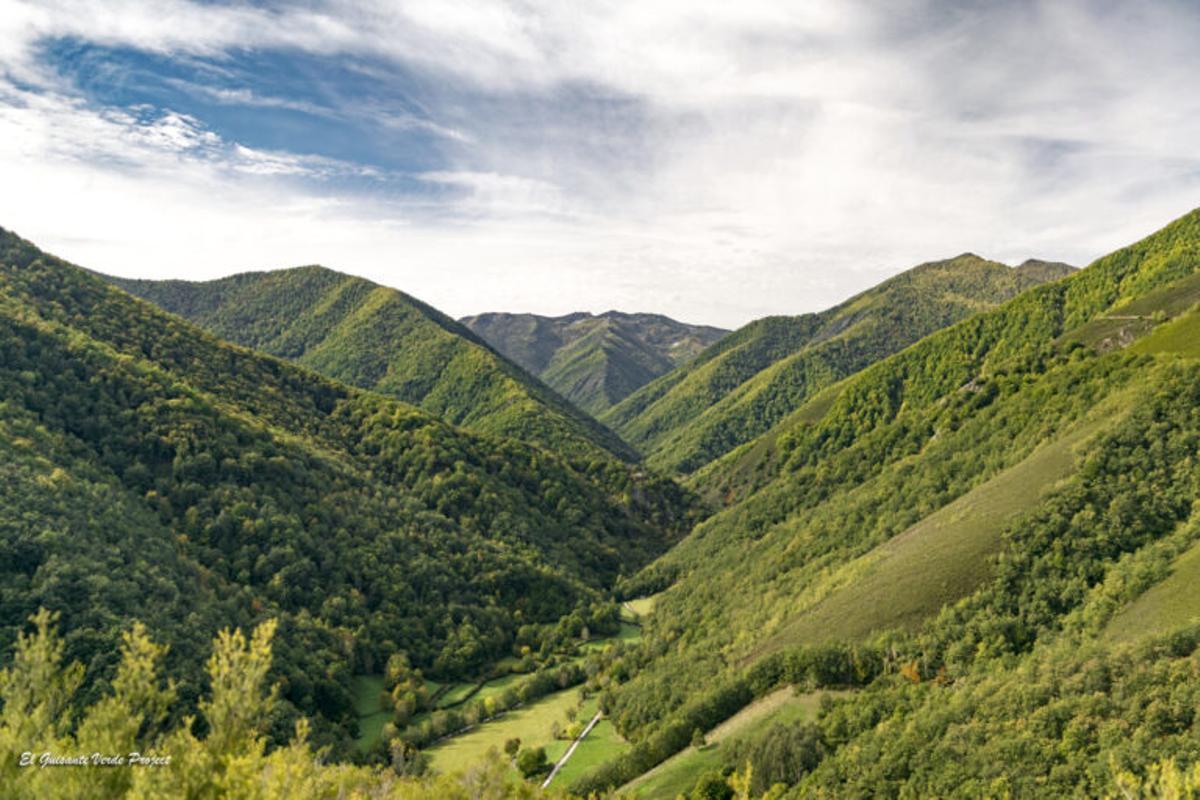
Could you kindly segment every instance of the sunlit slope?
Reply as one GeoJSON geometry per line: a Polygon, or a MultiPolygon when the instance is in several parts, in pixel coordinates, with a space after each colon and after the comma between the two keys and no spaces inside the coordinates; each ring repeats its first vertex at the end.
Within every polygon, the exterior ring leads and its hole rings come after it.
{"type": "Polygon", "coordinates": [[[1159,635],[1200,623],[1200,544],[1195,544],[1170,564],[1168,575],[1162,580],[1149,588],[1115,616],[1109,624],[1106,635],[1113,640],[1127,641],[1159,635]]]}
{"type": "MultiPolygon", "coordinates": [[[[1119,409],[1139,412],[1191,369],[1178,360],[1071,341],[1067,334],[1161,289],[1164,297],[1184,292],[1200,265],[1200,214],[1192,213],[1145,240],[1108,256],[1070,278],[1032,289],[995,310],[971,317],[848,378],[819,412],[772,431],[752,493],[706,522],[641,575],[643,592],[673,584],[647,622],[647,639],[673,642],[666,655],[617,693],[617,717],[628,735],[684,702],[696,686],[763,651],[773,636],[789,641],[825,634],[815,629],[845,624],[866,633],[886,627],[890,619],[907,628],[939,611],[939,602],[967,594],[990,597],[998,578],[983,562],[1004,563],[1027,527],[1021,521],[1052,509],[1095,483],[1101,465],[1118,457],[1121,445],[1107,433],[1095,434],[1108,443],[1083,461],[1068,456],[1071,432],[1112,424],[1126,436],[1139,435],[1119,409]],[[829,599],[827,620],[801,631],[800,614],[829,599]],[[1126,389],[1133,393],[1131,401],[1099,411],[1126,389]],[[860,587],[865,599],[855,608],[856,578],[875,575],[860,587]],[[1026,506],[1002,500],[1012,491],[1030,499],[1026,506]],[[888,618],[872,619],[872,607],[888,618]]],[[[1147,312],[1161,325],[1177,307],[1162,303],[1147,312]]]]}
{"type": "Polygon", "coordinates": [[[537,444],[563,454],[594,456],[605,451],[628,460],[637,455],[615,435],[564,400],[519,367],[500,355],[464,326],[406,293],[316,266],[245,274],[207,282],[155,281],[106,278],[116,285],[204,328],[221,338],[297,362],[342,382],[380,392],[424,408],[450,422],[483,433],[510,437],[537,444]]]}
{"type": "Polygon", "coordinates": [[[993,575],[993,558],[1003,549],[1005,529],[1062,484],[1077,468],[1095,437],[1127,414],[1137,395],[1126,390],[1098,405],[1094,413],[1059,437],[1042,445],[1026,458],[964,494],[860,558],[850,562],[814,587],[813,594],[822,598],[789,619],[773,637],[756,650],[756,656],[789,644],[835,640],[854,641],[881,631],[897,629],[914,630],[940,610],[971,593],[993,575]]]}
{"type": "Polygon", "coordinates": [[[1070,267],[1034,261],[1015,269],[968,254],[952,259],[920,265],[824,313],[760,320],[730,335],[690,364],[645,387],[601,417],[647,455],[650,464],[688,474],[771,428],[820,390],[939,329],[998,304],[1039,283],[1070,273],[1070,267]]]}

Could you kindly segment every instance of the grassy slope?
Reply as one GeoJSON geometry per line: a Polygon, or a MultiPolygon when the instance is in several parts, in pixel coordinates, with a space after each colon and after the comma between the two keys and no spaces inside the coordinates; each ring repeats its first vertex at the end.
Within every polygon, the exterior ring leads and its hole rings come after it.
{"type": "Polygon", "coordinates": [[[193,322],[227,340],[292,360],[351,385],[375,390],[419,406],[451,422],[482,433],[511,437],[545,446],[560,453],[593,455],[602,450],[629,460],[637,455],[614,435],[492,349],[466,327],[402,292],[319,267],[305,267],[262,273],[246,273],[204,283],[106,278],[115,284],[193,322]]]}
{"type": "MultiPolygon", "coordinates": [[[[1114,641],[1128,641],[1169,632],[1200,621],[1200,592],[1195,591],[1200,582],[1200,545],[1195,545],[1176,558],[1167,578],[1151,587],[1118,613],[1108,625],[1105,635],[1114,641]]],[[[1193,310],[1158,327],[1132,345],[1131,349],[1138,352],[1175,355],[1187,358],[1200,358],[1200,314],[1193,310]]]]}
{"type": "Polygon", "coordinates": [[[887,629],[914,629],[945,606],[967,595],[991,576],[992,557],[1001,549],[1003,529],[1073,473],[1092,440],[1127,413],[1136,395],[1126,392],[1100,405],[1088,419],[1060,437],[1038,448],[1029,456],[936,511],[866,555],[848,563],[810,591],[819,599],[793,616],[780,631],[755,652],[755,657],[790,644],[830,640],[853,641],[887,629]]]}
{"type": "MultiPolygon", "coordinates": [[[[687,636],[670,653],[620,690],[617,714],[633,714],[654,695],[666,709],[686,700],[689,685],[701,685],[725,663],[738,663],[787,626],[794,613],[838,570],[1026,459],[1041,445],[1088,418],[1097,402],[1124,384],[1152,393],[1158,374],[1153,362],[1139,362],[1115,353],[1103,357],[1062,354],[1045,375],[1027,353],[1044,352],[1063,334],[1157,292],[1156,310],[1177,308],[1200,264],[1200,213],[1192,213],[1145,240],[1108,257],[1065,281],[1036,289],[998,309],[952,327],[848,380],[824,414],[773,434],[781,443],[775,465],[748,499],[707,521],[651,569],[684,575],[648,621],[648,638],[687,636]]],[[[909,566],[918,580],[897,569],[892,577],[919,590],[909,605],[921,614],[937,610],[920,577],[920,548],[908,552],[909,566]]],[[[954,527],[931,525],[926,533],[956,547],[971,544],[972,537],[956,537],[954,527]]],[[[872,606],[885,606],[889,581],[877,580],[872,606]]],[[[629,716],[625,721],[635,731],[642,716],[629,716]]],[[[854,604],[847,594],[847,615],[854,604]]]]}
{"type": "Polygon", "coordinates": [[[601,417],[647,455],[653,466],[690,473],[768,430],[821,389],[940,328],[995,305],[1044,280],[1066,274],[1066,266],[1013,269],[969,254],[945,261],[921,265],[821,314],[761,321],[744,328],[695,361],[635,394],[601,417]]]}
{"type": "MultiPolygon", "coordinates": [[[[434,767],[443,771],[466,766],[493,746],[500,750],[507,739],[517,737],[527,746],[545,746],[551,764],[564,753],[570,743],[550,738],[550,725],[556,721],[567,727],[566,711],[579,705],[577,719],[585,724],[597,711],[595,697],[581,702],[579,688],[569,688],[542,698],[528,705],[505,714],[498,719],[483,723],[472,730],[451,738],[429,750],[434,767]]],[[[627,746],[608,722],[598,725],[575,753],[556,779],[557,784],[566,785],[576,776],[625,750],[627,746]],[[567,774],[569,779],[560,779],[567,774]]],[[[474,685],[462,685],[459,700],[468,695],[482,698],[499,693],[521,680],[522,676],[513,674],[488,681],[473,695],[474,685]]],[[[594,640],[582,646],[584,650],[600,650],[614,643],[629,643],[637,641],[640,636],[640,629],[623,623],[620,630],[615,636],[594,640]]],[[[446,695],[438,707],[446,707],[453,704],[446,702],[446,695]]]]}
{"type": "Polygon", "coordinates": [[[1149,589],[1131,603],[1112,619],[1105,633],[1108,638],[1117,641],[1129,641],[1165,633],[1200,622],[1200,567],[1200,544],[1197,544],[1177,558],[1167,578],[1149,589]]]}
{"type": "Polygon", "coordinates": [[[796,695],[792,687],[784,687],[756,701],[706,734],[706,746],[702,748],[688,748],[622,788],[619,792],[640,800],[673,800],[678,795],[687,793],[704,772],[720,768],[723,762],[721,744],[726,744],[776,723],[785,724],[816,718],[822,695],[838,693],[816,692],[796,695]]]}
{"type": "Polygon", "coordinates": [[[658,595],[652,595],[628,601],[627,605],[638,618],[643,618],[653,611],[658,595]]]}
{"type": "Polygon", "coordinates": [[[382,676],[372,676],[357,676],[352,680],[351,689],[354,699],[354,711],[358,715],[359,733],[356,745],[360,751],[366,752],[378,741],[384,725],[391,719],[392,714],[381,706],[379,696],[384,689],[384,681],[382,676]]]}
{"type": "Polygon", "coordinates": [[[728,332],[717,328],[681,323],[660,315],[608,312],[600,315],[579,313],[560,317],[545,317],[536,315],[493,313],[464,318],[462,322],[499,351],[541,379],[577,406],[593,414],[598,414],[655,378],[688,361],[728,332]]]}
{"type": "Polygon", "coordinates": [[[1135,343],[1131,349],[1135,352],[1158,354],[1172,354],[1190,358],[1200,358],[1200,312],[1193,311],[1155,329],[1143,339],[1135,343]]]}
{"type": "MultiPolygon", "coordinates": [[[[602,718],[576,749],[571,758],[557,774],[553,786],[570,786],[573,781],[597,766],[622,754],[629,749],[628,743],[619,735],[610,721],[602,718]]],[[[586,710],[581,709],[579,716],[581,720],[590,720],[591,716],[586,710]]]]}
{"type": "MultiPolygon", "coordinates": [[[[523,744],[529,746],[546,746],[552,743],[550,730],[554,721],[566,725],[566,712],[580,703],[579,689],[573,688],[551,694],[529,704],[508,712],[495,720],[484,723],[471,731],[451,738],[427,750],[434,768],[442,772],[464,769],[480,759],[492,748],[502,753],[504,742],[511,738],[520,738],[523,744]]],[[[551,752],[547,746],[547,753],[550,758],[551,752]]]]}

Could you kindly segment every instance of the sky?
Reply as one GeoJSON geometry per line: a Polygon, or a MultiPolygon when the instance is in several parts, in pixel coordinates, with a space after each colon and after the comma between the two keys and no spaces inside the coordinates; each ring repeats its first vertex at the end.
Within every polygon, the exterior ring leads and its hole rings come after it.
{"type": "Polygon", "coordinates": [[[1200,204],[1200,2],[849,0],[673,2],[592,0],[247,3],[204,0],[0,0],[0,225],[77,264],[124,277],[207,279],[238,272],[318,263],[402,289],[456,316],[485,312],[654,311],[690,322],[735,327],[762,316],[820,311],[912,265],[968,252],[1014,264],[1032,256],[1082,265],[1155,230],[1200,204]]]}

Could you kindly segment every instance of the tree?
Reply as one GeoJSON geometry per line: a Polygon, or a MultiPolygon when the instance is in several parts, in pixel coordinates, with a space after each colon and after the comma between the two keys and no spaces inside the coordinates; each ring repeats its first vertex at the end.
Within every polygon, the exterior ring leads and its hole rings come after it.
{"type": "Polygon", "coordinates": [[[544,748],[540,747],[534,748],[526,748],[519,753],[516,760],[516,765],[518,770],[524,778],[529,778],[541,772],[545,769],[547,762],[547,758],[544,748]]]}
{"type": "Polygon", "coordinates": [[[697,726],[693,731],[691,739],[691,746],[698,749],[703,748],[706,744],[706,739],[702,730],[697,726]]]}
{"type": "Polygon", "coordinates": [[[503,751],[509,756],[515,758],[520,748],[521,742],[520,738],[514,737],[505,741],[503,751]]]}
{"type": "Polygon", "coordinates": [[[710,771],[701,776],[694,786],[690,795],[690,800],[732,800],[734,792],[722,774],[717,771],[710,771]]]}
{"type": "MultiPolygon", "coordinates": [[[[423,758],[409,746],[394,747],[392,769],[323,763],[308,743],[308,720],[298,721],[292,741],[267,752],[264,729],[277,693],[264,680],[271,661],[272,620],[259,626],[249,639],[239,631],[224,631],[217,637],[208,666],[212,694],[198,704],[208,725],[203,739],[194,734],[192,717],[173,729],[165,727],[175,688],[161,679],[160,667],[167,648],[153,643],[139,623],[124,635],[120,667],[107,695],[82,710],[73,729],[69,709],[82,680],[82,665],[62,663],[64,644],[54,628],[54,616],[42,610],[33,619],[35,632],[19,636],[10,666],[0,671],[0,749],[14,756],[0,760],[0,780],[5,800],[32,800],[49,797],[143,800],[166,797],[336,800],[345,797],[369,797],[381,800],[469,800],[483,797],[499,800],[532,800],[546,796],[539,788],[506,780],[506,767],[494,751],[458,776],[412,777],[424,769],[423,758]],[[42,753],[101,755],[129,760],[122,768],[39,769],[20,766],[22,752],[34,761],[42,753]]],[[[530,752],[532,762],[544,767],[546,755],[542,749],[530,752]]]]}
{"type": "Polygon", "coordinates": [[[419,776],[425,774],[428,768],[428,756],[409,743],[398,741],[392,741],[390,751],[393,771],[399,776],[419,776]]]}

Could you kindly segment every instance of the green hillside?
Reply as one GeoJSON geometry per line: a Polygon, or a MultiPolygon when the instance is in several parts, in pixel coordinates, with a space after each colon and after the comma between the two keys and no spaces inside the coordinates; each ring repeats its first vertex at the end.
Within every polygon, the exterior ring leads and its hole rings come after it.
{"type": "Polygon", "coordinates": [[[685,324],[660,315],[610,311],[599,315],[579,313],[558,317],[547,317],[530,314],[489,313],[464,318],[461,322],[510,359],[538,377],[581,409],[596,416],[654,379],[682,365],[729,332],[718,328],[685,324]]]}
{"type": "MultiPolygon", "coordinates": [[[[117,667],[119,632],[138,617],[170,648],[166,668],[180,683],[173,714],[209,709],[201,666],[217,629],[279,618],[273,672],[284,701],[268,721],[271,740],[283,742],[300,712],[316,718],[316,742],[349,757],[356,732],[370,756],[408,767],[431,753],[435,767],[456,768],[517,736],[527,753],[580,701],[604,714],[602,736],[578,751],[561,779],[577,795],[623,787],[651,796],[727,796],[726,775],[735,769],[753,798],[837,797],[1101,797],[1137,783],[1164,759],[1200,764],[1200,610],[1191,591],[1200,561],[1200,350],[1200,210],[1060,281],[1057,266],[939,262],[916,269],[888,295],[906,310],[941,308],[945,283],[977,274],[1035,283],[1003,302],[974,299],[962,317],[841,377],[829,372],[757,434],[691,474],[695,489],[725,506],[695,525],[694,497],[593,447],[587,457],[463,430],[409,405],[224,342],[4,233],[0,241],[0,600],[5,658],[36,607],[61,612],[67,652],[86,666],[82,705],[105,695],[117,667]],[[925,306],[912,282],[943,287],[925,306]]],[[[695,363],[722,362],[714,377],[788,346],[750,381],[815,352],[896,318],[865,295],[845,304],[840,331],[816,330],[821,316],[767,320],[721,340],[695,363]]],[[[23,711],[0,710],[0,732],[23,711]]],[[[6,700],[18,684],[0,676],[6,700]]]]}
{"type": "Polygon", "coordinates": [[[575,783],[576,791],[625,784],[687,746],[693,728],[707,729],[781,685],[865,688],[822,710],[817,720],[773,738],[790,744],[751,752],[759,794],[774,775],[790,786],[786,797],[1020,797],[1105,796],[1125,771],[1140,774],[1164,757],[1195,764],[1200,754],[1194,731],[1200,636],[1189,591],[1200,489],[1200,366],[1188,343],[1200,257],[1200,211],[1056,283],[1035,287],[995,309],[972,316],[847,378],[736,454],[745,492],[627,585],[628,593],[665,589],[643,624],[643,652],[629,665],[633,678],[608,690],[601,702],[633,748],[575,783]]]}
{"type": "Polygon", "coordinates": [[[565,454],[591,456],[602,449],[627,460],[636,460],[636,453],[611,432],[570,405],[454,320],[400,291],[320,267],[312,266],[266,272],[246,273],[208,282],[130,280],[106,277],[110,282],[198,325],[225,340],[289,359],[349,385],[376,390],[434,413],[449,422],[483,433],[520,439],[565,454]]]}
{"type": "Polygon", "coordinates": [[[822,389],[944,327],[1007,300],[1030,287],[1071,273],[1067,265],[1030,261],[1014,269],[967,253],[957,258],[920,265],[825,312],[794,317],[767,318],[748,325],[709,348],[694,361],[651,383],[600,417],[648,457],[648,464],[688,474],[765,432],[822,389]]]}
{"type": "Polygon", "coordinates": [[[0,229],[0,628],[0,652],[9,653],[28,617],[41,606],[61,615],[67,657],[86,666],[86,700],[108,684],[119,657],[120,636],[133,618],[144,620],[155,639],[170,646],[166,667],[179,684],[175,718],[194,708],[212,635],[222,627],[278,618],[273,679],[280,680],[284,706],[271,721],[271,734],[286,738],[299,711],[316,717],[318,741],[346,747],[357,719],[350,687],[351,675],[379,673],[396,653],[434,678],[469,678],[523,646],[548,652],[563,643],[563,616],[598,633],[621,626],[618,605],[606,599],[607,586],[665,549],[686,522],[686,498],[671,483],[646,477],[602,454],[594,463],[569,462],[529,444],[468,433],[408,404],[331,381],[303,368],[225,343],[0,229]]]}

